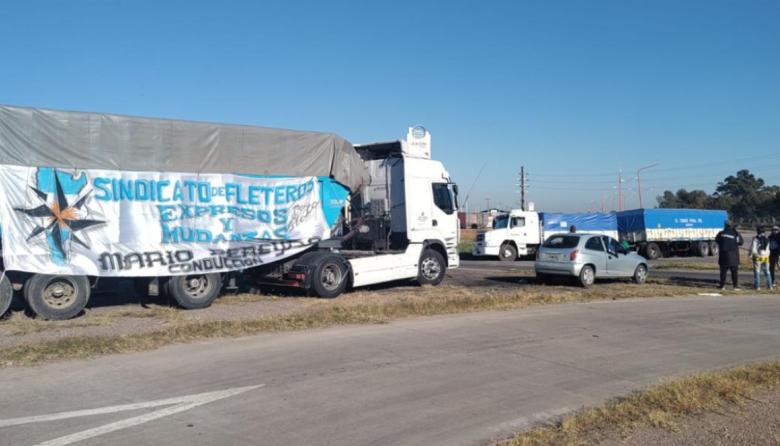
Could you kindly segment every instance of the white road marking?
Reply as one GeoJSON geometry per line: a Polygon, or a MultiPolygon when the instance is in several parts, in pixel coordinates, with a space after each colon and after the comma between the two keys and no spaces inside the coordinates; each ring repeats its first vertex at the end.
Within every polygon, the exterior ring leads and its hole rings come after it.
{"type": "Polygon", "coordinates": [[[111,406],[100,408],[56,413],[45,415],[0,420],[0,428],[24,424],[58,420],[150,408],[164,406],[172,406],[160,410],[119,421],[40,443],[36,446],[63,446],[118,430],[123,429],[189,410],[193,408],[253,390],[265,386],[261,384],[198,394],[130,404],[111,406]]]}

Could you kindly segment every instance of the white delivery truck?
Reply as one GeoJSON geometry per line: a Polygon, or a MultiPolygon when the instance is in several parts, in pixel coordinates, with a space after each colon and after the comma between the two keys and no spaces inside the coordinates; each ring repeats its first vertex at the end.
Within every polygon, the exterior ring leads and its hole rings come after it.
{"type": "Polygon", "coordinates": [[[478,232],[471,254],[478,257],[489,256],[496,256],[503,261],[514,261],[520,256],[531,256],[535,254],[539,246],[551,235],[563,232],[569,232],[573,225],[578,232],[597,233],[618,239],[617,220],[614,213],[558,213],[527,211],[516,209],[494,218],[492,229],[478,232]]]}
{"type": "Polygon", "coordinates": [[[183,308],[202,308],[210,305],[224,287],[248,280],[300,287],[320,297],[336,297],[347,288],[405,279],[431,284],[442,282],[446,269],[458,267],[457,188],[441,162],[430,160],[430,135],[423,127],[411,127],[405,140],[355,146],[334,134],[91,113],[0,106],[0,217],[2,264],[0,279],[0,316],[8,310],[16,284],[32,312],[45,319],[68,319],[80,313],[87,304],[92,289],[102,277],[132,278],[141,292],[165,292],[183,308]]]}

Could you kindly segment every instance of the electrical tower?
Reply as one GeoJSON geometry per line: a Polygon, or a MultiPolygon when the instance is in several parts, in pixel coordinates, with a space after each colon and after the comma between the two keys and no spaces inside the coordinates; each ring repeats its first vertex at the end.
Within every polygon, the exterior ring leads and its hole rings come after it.
{"type": "Polygon", "coordinates": [[[520,206],[521,210],[526,211],[526,199],[528,184],[528,174],[523,166],[521,166],[517,185],[519,189],[520,199],[520,206]]]}

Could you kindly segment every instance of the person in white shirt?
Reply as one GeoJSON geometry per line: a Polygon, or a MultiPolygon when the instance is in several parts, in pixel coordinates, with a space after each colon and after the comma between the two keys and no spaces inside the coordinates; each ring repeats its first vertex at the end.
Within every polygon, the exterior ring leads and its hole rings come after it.
{"type": "Polygon", "coordinates": [[[769,269],[770,241],[765,232],[764,227],[758,227],[756,236],[751,243],[750,252],[751,258],[753,262],[754,278],[754,289],[760,290],[760,275],[762,274],[766,277],[767,286],[770,290],[773,289],[773,284],[769,269]]]}

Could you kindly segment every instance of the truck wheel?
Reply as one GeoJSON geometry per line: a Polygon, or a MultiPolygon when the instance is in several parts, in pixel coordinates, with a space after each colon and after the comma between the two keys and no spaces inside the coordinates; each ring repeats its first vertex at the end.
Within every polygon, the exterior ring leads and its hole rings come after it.
{"type": "Polygon", "coordinates": [[[662,252],[658,244],[654,243],[648,243],[645,248],[646,257],[650,260],[654,260],[662,257],[662,252]]]}
{"type": "Polygon", "coordinates": [[[6,314],[10,307],[12,303],[13,295],[13,288],[7,276],[4,272],[0,272],[3,276],[1,281],[0,279],[0,319],[6,314]]]}
{"type": "Polygon", "coordinates": [[[592,285],[595,281],[595,272],[592,266],[586,265],[582,267],[579,277],[579,281],[582,287],[586,288],[592,285]]]}
{"type": "Polygon", "coordinates": [[[709,243],[704,241],[701,241],[696,243],[696,254],[701,257],[705,257],[709,255],[709,243]]]}
{"type": "Polygon", "coordinates": [[[517,252],[516,248],[512,245],[508,243],[505,243],[500,247],[499,258],[500,261],[515,261],[517,258],[517,252]]]}
{"type": "Polygon", "coordinates": [[[83,311],[88,301],[90,293],[90,285],[86,276],[34,274],[27,281],[24,286],[24,297],[31,310],[38,316],[47,320],[66,320],[74,317],[83,311]]]}
{"type": "Polygon", "coordinates": [[[212,273],[208,274],[204,274],[169,277],[165,285],[168,295],[174,299],[181,308],[188,309],[200,309],[209,307],[218,296],[221,290],[222,284],[222,279],[220,273],[212,273]]]}
{"type": "Polygon", "coordinates": [[[430,249],[424,250],[419,262],[418,276],[417,281],[422,285],[430,284],[431,285],[437,285],[441,283],[444,278],[446,267],[445,261],[442,255],[437,251],[430,249]]]}
{"type": "Polygon", "coordinates": [[[642,284],[646,283],[648,271],[646,265],[641,264],[636,267],[633,277],[633,281],[637,284],[642,284]]]}
{"type": "Polygon", "coordinates": [[[718,256],[719,254],[719,247],[717,243],[713,241],[709,243],[709,251],[711,256],[718,256]]]}
{"type": "Polygon", "coordinates": [[[334,254],[328,254],[315,261],[310,280],[310,288],[319,298],[334,298],[343,293],[347,286],[349,274],[349,270],[343,258],[334,254]]]}

